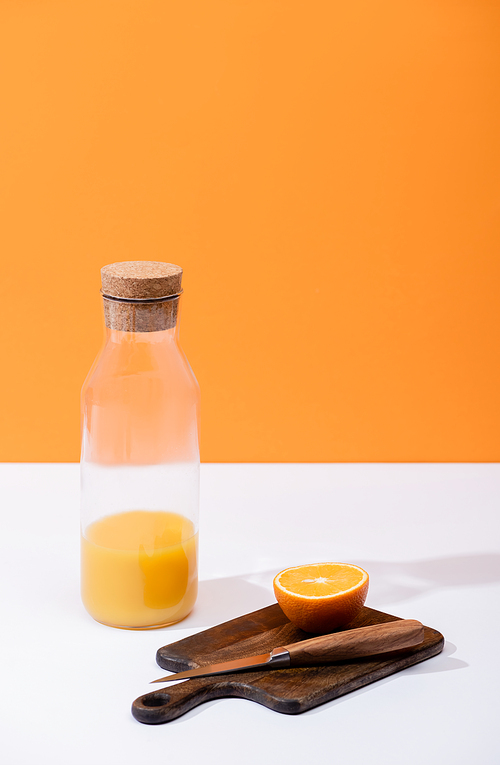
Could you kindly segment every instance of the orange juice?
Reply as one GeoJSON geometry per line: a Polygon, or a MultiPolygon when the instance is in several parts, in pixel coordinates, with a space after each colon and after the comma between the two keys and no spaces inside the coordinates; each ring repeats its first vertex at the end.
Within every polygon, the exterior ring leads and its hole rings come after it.
{"type": "Polygon", "coordinates": [[[197,594],[197,548],[198,536],[191,521],[179,514],[171,512],[134,510],[104,517],[90,524],[81,536],[81,564],[82,600],[87,610],[97,621],[111,626],[130,628],[149,628],[162,626],[179,621],[192,610],[197,594]]]}

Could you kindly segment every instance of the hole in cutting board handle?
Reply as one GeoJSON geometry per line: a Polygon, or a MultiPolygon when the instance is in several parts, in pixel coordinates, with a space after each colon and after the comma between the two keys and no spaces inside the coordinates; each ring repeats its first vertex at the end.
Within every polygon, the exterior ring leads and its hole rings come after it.
{"type": "Polygon", "coordinates": [[[141,699],[142,704],[147,707],[160,707],[168,704],[171,698],[170,694],[160,692],[156,692],[156,693],[145,696],[141,699]]]}

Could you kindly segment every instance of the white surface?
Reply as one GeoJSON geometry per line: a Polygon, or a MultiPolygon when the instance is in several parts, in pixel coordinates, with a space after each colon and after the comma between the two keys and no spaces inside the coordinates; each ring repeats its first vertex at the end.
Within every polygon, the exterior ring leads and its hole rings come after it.
{"type": "Polygon", "coordinates": [[[499,765],[500,743],[498,732],[500,562],[499,543],[500,465],[202,465],[200,534],[201,572],[200,596],[194,612],[184,622],[163,630],[136,632],[116,630],[99,625],[87,615],[79,599],[79,481],[77,465],[4,465],[0,466],[2,514],[0,562],[2,681],[0,717],[0,760],[7,765],[42,763],[80,765],[126,765],[140,762],[235,763],[365,763],[499,765]],[[372,581],[366,605],[406,618],[416,618],[442,632],[448,641],[442,655],[298,716],[281,715],[255,703],[239,699],[224,699],[202,705],[174,722],[159,726],[140,725],[130,715],[130,702],[150,689],[147,682],[161,673],[155,662],[156,648],[273,602],[272,578],[281,568],[322,559],[357,563],[368,570],[372,581]]]}

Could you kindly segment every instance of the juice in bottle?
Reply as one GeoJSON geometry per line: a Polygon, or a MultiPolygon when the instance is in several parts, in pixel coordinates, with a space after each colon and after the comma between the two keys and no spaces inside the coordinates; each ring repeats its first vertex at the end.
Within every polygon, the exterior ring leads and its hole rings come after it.
{"type": "Polygon", "coordinates": [[[81,539],[82,597],[86,609],[97,621],[119,627],[131,625],[144,628],[176,622],[183,618],[192,610],[197,594],[197,552],[198,536],[191,521],[179,514],[162,511],[139,511],[135,510],[107,516],[90,524],[81,539]]]}

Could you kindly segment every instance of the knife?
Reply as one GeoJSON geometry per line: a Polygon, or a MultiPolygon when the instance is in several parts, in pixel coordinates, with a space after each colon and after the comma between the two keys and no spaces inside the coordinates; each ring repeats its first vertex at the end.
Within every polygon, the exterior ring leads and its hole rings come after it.
{"type": "Polygon", "coordinates": [[[317,637],[273,649],[270,653],[199,667],[160,678],[151,683],[162,683],[191,678],[225,674],[247,670],[279,669],[281,668],[318,665],[406,649],[419,644],[424,641],[424,627],[418,620],[397,620],[396,621],[343,631],[317,637]]]}

